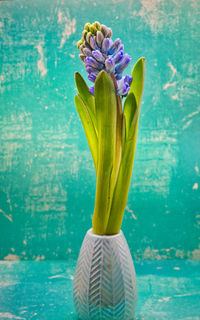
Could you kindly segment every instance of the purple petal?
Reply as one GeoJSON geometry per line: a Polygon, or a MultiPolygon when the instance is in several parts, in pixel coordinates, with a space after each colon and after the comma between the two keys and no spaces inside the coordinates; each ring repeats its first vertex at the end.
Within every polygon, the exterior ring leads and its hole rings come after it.
{"type": "Polygon", "coordinates": [[[84,48],[83,51],[84,55],[88,56],[88,57],[92,55],[92,51],[88,48],[84,48]]]}
{"type": "Polygon", "coordinates": [[[133,79],[134,78],[128,75],[126,75],[124,79],[125,83],[126,82],[130,85],[133,79]]]}
{"type": "Polygon", "coordinates": [[[102,64],[92,57],[88,57],[85,59],[85,63],[89,66],[93,67],[100,70],[103,68],[103,64],[102,64]]]}
{"type": "Polygon", "coordinates": [[[97,75],[91,72],[90,74],[89,72],[88,78],[90,81],[95,82],[97,76],[95,76],[97,75]]]}
{"type": "Polygon", "coordinates": [[[130,63],[131,59],[131,57],[127,54],[125,54],[122,60],[116,67],[115,71],[118,73],[122,73],[128,65],[130,63]]]}
{"type": "Polygon", "coordinates": [[[121,45],[121,41],[119,38],[115,40],[113,44],[110,48],[108,53],[111,55],[119,49],[121,45]]]}
{"type": "Polygon", "coordinates": [[[91,86],[89,89],[90,92],[93,96],[94,94],[94,86],[91,86]]]}
{"type": "Polygon", "coordinates": [[[94,37],[92,35],[89,40],[89,41],[91,48],[95,50],[99,48],[98,47],[94,37]]]}
{"type": "Polygon", "coordinates": [[[104,63],[105,59],[102,54],[99,50],[95,50],[91,52],[93,53],[92,54],[95,59],[100,62],[104,63]]]}
{"type": "Polygon", "coordinates": [[[102,50],[103,52],[107,52],[110,48],[112,45],[112,40],[109,38],[105,38],[102,43],[102,50]]]}
{"type": "Polygon", "coordinates": [[[119,51],[119,53],[118,51],[116,55],[114,55],[113,59],[115,63],[117,63],[121,62],[124,56],[124,55],[123,51],[119,51]]]}
{"type": "Polygon", "coordinates": [[[105,64],[106,70],[110,73],[112,73],[115,69],[115,64],[112,58],[109,58],[105,60],[105,64]]]}
{"type": "MultiPolygon", "coordinates": [[[[124,82],[126,83],[124,83],[120,86],[118,87],[117,92],[118,94],[123,96],[126,95],[127,95],[127,94],[130,89],[129,85],[127,84],[129,83],[124,82]]],[[[124,81],[124,78],[123,79],[124,81]]]]}
{"type": "Polygon", "coordinates": [[[101,31],[104,35],[106,38],[107,36],[110,37],[112,36],[112,30],[104,25],[101,25],[101,31]]]}
{"type": "Polygon", "coordinates": [[[99,70],[87,65],[86,66],[85,68],[87,73],[91,73],[91,72],[97,75],[98,75],[99,71],[99,70]]]}
{"type": "Polygon", "coordinates": [[[96,37],[96,41],[98,46],[101,47],[102,41],[104,40],[104,36],[102,32],[101,31],[97,31],[96,37]]]}

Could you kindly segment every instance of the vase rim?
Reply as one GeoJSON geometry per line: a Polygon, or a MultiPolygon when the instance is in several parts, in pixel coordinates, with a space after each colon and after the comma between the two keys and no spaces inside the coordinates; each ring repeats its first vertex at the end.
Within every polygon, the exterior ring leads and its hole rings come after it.
{"type": "Polygon", "coordinates": [[[120,232],[116,234],[112,235],[100,235],[93,233],[93,229],[91,227],[87,232],[87,234],[91,237],[102,239],[111,239],[116,238],[122,235],[123,233],[121,229],[120,232]]]}

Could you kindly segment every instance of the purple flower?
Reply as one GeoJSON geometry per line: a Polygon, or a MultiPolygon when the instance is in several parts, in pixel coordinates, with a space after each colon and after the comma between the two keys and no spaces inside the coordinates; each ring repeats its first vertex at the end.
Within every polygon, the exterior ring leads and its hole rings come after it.
{"type": "Polygon", "coordinates": [[[130,63],[131,59],[131,57],[127,54],[125,54],[122,60],[116,67],[116,72],[118,73],[122,73],[128,65],[130,63]]]}
{"type": "MultiPolygon", "coordinates": [[[[94,83],[98,75],[101,70],[105,70],[109,73],[112,73],[116,79],[118,87],[116,91],[118,95],[123,96],[127,95],[132,81],[132,76],[127,75],[123,78],[123,73],[126,68],[130,62],[131,58],[128,54],[124,54],[124,47],[119,38],[113,42],[111,38],[112,34],[112,30],[104,25],[100,25],[97,21],[93,25],[87,24],[85,25],[85,29],[82,34],[82,38],[77,45],[81,52],[80,59],[84,63],[86,71],[88,74],[88,79],[94,83]]],[[[94,86],[90,87],[90,92],[94,95],[94,86]]]]}
{"type": "Polygon", "coordinates": [[[115,64],[113,59],[111,58],[109,58],[105,60],[105,64],[106,70],[108,73],[113,73],[115,69],[115,64]]]}
{"type": "Polygon", "coordinates": [[[88,48],[83,48],[83,53],[84,55],[90,57],[88,56],[92,56],[92,51],[88,48]]]}
{"type": "Polygon", "coordinates": [[[103,69],[103,64],[99,62],[95,59],[92,57],[87,57],[85,60],[86,66],[90,66],[100,70],[103,69]]]}
{"type": "Polygon", "coordinates": [[[121,62],[124,56],[124,55],[123,51],[118,51],[120,52],[116,52],[118,53],[114,55],[113,59],[115,63],[117,63],[121,62]]]}
{"type": "Polygon", "coordinates": [[[90,93],[94,95],[94,86],[91,86],[89,89],[90,93]]]}
{"type": "Polygon", "coordinates": [[[114,53],[120,48],[121,44],[121,41],[118,37],[118,39],[116,39],[112,46],[111,46],[109,50],[109,54],[112,55],[114,53]]]}
{"type": "Polygon", "coordinates": [[[92,54],[95,59],[99,62],[104,63],[105,59],[105,58],[99,50],[95,50],[91,52],[93,53],[92,54]]]}
{"type": "Polygon", "coordinates": [[[102,50],[103,52],[107,52],[110,48],[112,45],[112,40],[108,38],[105,38],[102,43],[102,50]]]}
{"type": "Polygon", "coordinates": [[[101,47],[102,43],[103,39],[104,41],[104,36],[102,32],[101,31],[97,31],[96,37],[96,41],[98,46],[101,47]]]}
{"type": "Polygon", "coordinates": [[[95,82],[96,78],[97,77],[95,73],[91,72],[90,74],[89,72],[88,78],[90,81],[95,82]]]}

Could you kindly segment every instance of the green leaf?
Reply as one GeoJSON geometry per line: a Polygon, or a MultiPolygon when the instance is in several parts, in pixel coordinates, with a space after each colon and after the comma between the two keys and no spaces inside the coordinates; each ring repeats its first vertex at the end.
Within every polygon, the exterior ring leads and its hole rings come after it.
{"type": "Polygon", "coordinates": [[[98,140],[92,119],[88,108],[83,101],[79,95],[77,94],[75,97],[75,105],[83,125],[88,143],[89,147],[91,151],[95,167],[96,172],[97,174],[97,162],[98,140]]]}
{"type": "Polygon", "coordinates": [[[145,64],[145,58],[141,57],[136,63],[132,71],[131,77],[132,75],[133,79],[131,84],[129,93],[132,92],[134,93],[136,100],[138,106],[140,106],[142,98],[143,91],[144,85],[145,64]]]}
{"type": "Polygon", "coordinates": [[[124,104],[124,111],[123,113],[125,117],[126,121],[126,139],[128,138],[129,132],[132,122],[134,115],[136,111],[137,105],[134,93],[132,91],[127,97],[124,104]]]}
{"type": "Polygon", "coordinates": [[[101,71],[98,76],[95,82],[95,87],[94,91],[96,111],[97,120],[98,128],[98,161],[97,178],[96,193],[95,206],[93,218],[93,229],[94,233],[99,234],[105,234],[107,224],[109,217],[109,213],[111,198],[111,184],[113,167],[114,167],[116,143],[116,135],[117,113],[117,104],[116,93],[114,85],[112,79],[108,73],[104,71],[101,71]]]}
{"type": "Polygon", "coordinates": [[[122,118],[122,151],[123,153],[124,144],[125,146],[126,136],[126,119],[123,113],[122,118]]]}
{"type": "Polygon", "coordinates": [[[75,80],[77,89],[80,96],[84,103],[87,107],[94,125],[97,134],[98,136],[97,124],[96,117],[95,104],[94,97],[90,92],[88,87],[85,81],[82,77],[77,71],[75,74],[75,80]]]}
{"type": "MultiPolygon", "coordinates": [[[[126,141],[123,148],[123,152],[118,176],[113,196],[109,219],[106,231],[106,234],[117,234],[120,230],[127,201],[129,188],[132,172],[133,165],[135,154],[136,149],[137,135],[139,120],[140,105],[141,103],[144,84],[145,64],[145,58],[139,59],[134,68],[132,73],[133,79],[130,90],[134,94],[137,104],[131,103],[135,111],[133,112],[129,110],[128,114],[133,116],[131,121],[131,116],[129,116],[129,124],[128,137],[126,137],[126,141]]],[[[134,100],[132,96],[132,98],[132,103],[134,100]]],[[[132,107],[129,106],[127,110],[132,107]]]]}

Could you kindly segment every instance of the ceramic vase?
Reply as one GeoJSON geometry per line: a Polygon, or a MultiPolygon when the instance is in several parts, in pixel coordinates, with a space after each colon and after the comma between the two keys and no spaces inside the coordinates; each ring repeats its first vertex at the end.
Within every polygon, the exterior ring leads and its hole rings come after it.
{"type": "Polygon", "coordinates": [[[80,320],[127,320],[134,319],[135,312],[137,301],[137,290],[135,270],[133,262],[128,245],[122,231],[118,234],[109,236],[102,236],[94,234],[91,229],[87,232],[82,244],[77,263],[74,282],[73,293],[73,297],[75,309],[78,315],[80,320]]]}

